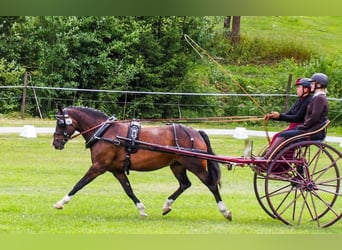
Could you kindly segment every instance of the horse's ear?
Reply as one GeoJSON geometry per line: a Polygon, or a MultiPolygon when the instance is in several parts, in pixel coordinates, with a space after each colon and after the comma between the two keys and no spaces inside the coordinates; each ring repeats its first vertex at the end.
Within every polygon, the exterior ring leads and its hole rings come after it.
{"type": "Polygon", "coordinates": [[[58,111],[62,114],[63,114],[63,107],[59,104],[57,104],[58,111]]]}

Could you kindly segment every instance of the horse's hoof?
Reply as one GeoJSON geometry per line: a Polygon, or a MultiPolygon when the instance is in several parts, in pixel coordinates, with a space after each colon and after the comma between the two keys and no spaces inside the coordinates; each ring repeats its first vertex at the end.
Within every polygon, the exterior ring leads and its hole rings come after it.
{"type": "Polygon", "coordinates": [[[53,205],[54,208],[59,209],[63,209],[64,207],[65,206],[59,203],[57,203],[53,205]]]}
{"type": "Polygon", "coordinates": [[[140,217],[147,217],[148,216],[145,212],[143,213],[139,213],[140,217]]]}
{"type": "Polygon", "coordinates": [[[164,208],[163,211],[162,215],[164,215],[168,214],[171,210],[171,208],[164,208]]]}
{"type": "Polygon", "coordinates": [[[230,221],[232,221],[232,215],[231,211],[227,211],[224,213],[224,217],[230,221]]]}

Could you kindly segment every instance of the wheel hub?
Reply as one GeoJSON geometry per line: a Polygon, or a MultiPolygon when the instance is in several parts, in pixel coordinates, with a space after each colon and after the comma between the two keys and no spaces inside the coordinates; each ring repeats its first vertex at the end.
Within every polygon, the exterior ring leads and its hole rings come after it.
{"type": "Polygon", "coordinates": [[[304,189],[307,191],[312,191],[317,189],[315,183],[312,181],[308,181],[304,183],[304,189]]]}

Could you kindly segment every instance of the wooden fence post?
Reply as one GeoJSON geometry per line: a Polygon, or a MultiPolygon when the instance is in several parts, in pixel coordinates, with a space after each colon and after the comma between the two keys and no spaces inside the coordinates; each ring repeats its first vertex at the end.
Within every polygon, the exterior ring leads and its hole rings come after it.
{"type": "Polygon", "coordinates": [[[26,106],[26,100],[27,90],[28,74],[26,70],[24,77],[24,81],[23,92],[22,97],[21,114],[21,118],[24,119],[24,117],[26,106]]]}
{"type": "Polygon", "coordinates": [[[288,78],[287,86],[286,91],[286,93],[284,94],[286,94],[284,103],[283,112],[287,111],[288,109],[288,104],[291,92],[292,75],[293,74],[290,74],[288,78]]]}

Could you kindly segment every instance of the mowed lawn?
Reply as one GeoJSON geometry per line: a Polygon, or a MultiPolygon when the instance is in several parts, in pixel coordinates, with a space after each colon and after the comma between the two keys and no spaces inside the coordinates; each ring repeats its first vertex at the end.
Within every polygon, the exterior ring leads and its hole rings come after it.
{"type": "MultiPolygon", "coordinates": [[[[16,134],[0,134],[0,152],[2,160],[0,164],[0,233],[67,234],[333,234],[342,232],[342,223],[340,222],[326,229],[318,228],[316,223],[294,226],[287,226],[281,222],[270,218],[259,205],[255,197],[253,189],[253,172],[247,167],[243,168],[237,167],[230,171],[222,164],[222,182],[221,193],[226,206],[233,212],[233,221],[227,221],[219,212],[213,196],[207,189],[196,177],[188,173],[193,185],[172,206],[173,210],[167,216],[162,216],[162,207],[165,200],[176,188],[178,184],[168,167],[158,171],[150,172],[130,172],[129,178],[136,194],[146,206],[146,211],[149,216],[145,218],[140,217],[136,208],[130,199],[126,195],[117,180],[109,173],[100,176],[78,193],[63,210],[57,210],[53,208],[53,204],[62,198],[86,172],[90,165],[90,152],[84,146],[84,140],[80,137],[68,142],[65,149],[61,151],[55,150],[51,145],[52,135],[40,135],[34,139],[20,137],[16,134]]],[[[245,141],[235,139],[230,136],[210,136],[214,150],[218,155],[233,156],[242,156],[245,141]]],[[[266,142],[265,138],[252,138],[254,142],[254,153],[261,149],[266,142]]]]}

